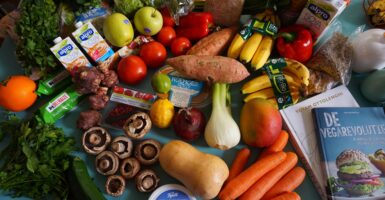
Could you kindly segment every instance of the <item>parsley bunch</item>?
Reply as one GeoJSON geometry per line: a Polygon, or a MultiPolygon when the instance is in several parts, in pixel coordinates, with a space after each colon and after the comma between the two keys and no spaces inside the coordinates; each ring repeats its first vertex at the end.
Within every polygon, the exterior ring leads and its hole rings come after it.
{"type": "Polygon", "coordinates": [[[0,165],[0,189],[9,192],[14,196],[26,196],[35,199],[46,199],[53,196],[56,199],[66,199],[69,191],[69,186],[65,177],[65,171],[69,168],[71,157],[69,153],[75,149],[74,140],[64,135],[63,130],[52,125],[46,124],[40,119],[36,117],[29,121],[23,122],[18,119],[13,117],[12,119],[0,122],[0,131],[6,135],[11,137],[10,143],[0,154],[2,165],[0,165]]]}

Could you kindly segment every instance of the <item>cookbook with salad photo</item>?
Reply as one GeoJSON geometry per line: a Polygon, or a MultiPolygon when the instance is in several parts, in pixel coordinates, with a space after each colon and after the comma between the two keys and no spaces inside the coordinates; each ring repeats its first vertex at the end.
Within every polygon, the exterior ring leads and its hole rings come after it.
{"type": "MultiPolygon", "coordinates": [[[[384,199],[383,161],[385,156],[381,134],[344,137],[359,128],[337,133],[328,130],[338,125],[357,127],[367,121],[371,130],[380,127],[378,119],[352,120],[354,116],[344,117],[342,113],[363,112],[365,107],[372,111],[378,109],[385,101],[385,0],[128,0],[30,0],[8,1],[0,1],[0,199],[148,199],[152,200],[183,199],[299,200],[304,199],[384,199]],[[324,119],[310,112],[326,105],[332,107],[326,125],[332,124],[326,131],[314,129],[313,119],[324,119]],[[335,111],[342,106],[347,106],[356,111],[335,111]],[[327,168],[328,178],[324,178],[322,164],[327,168]]],[[[362,113],[359,117],[381,115],[362,113]]]]}

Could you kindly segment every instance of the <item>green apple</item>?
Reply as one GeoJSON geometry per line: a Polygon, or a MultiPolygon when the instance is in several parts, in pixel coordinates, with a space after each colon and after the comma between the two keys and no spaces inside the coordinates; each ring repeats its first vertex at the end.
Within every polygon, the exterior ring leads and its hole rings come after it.
{"type": "Polygon", "coordinates": [[[138,10],[135,14],[134,18],[134,22],[136,30],[142,34],[151,36],[157,34],[161,29],[163,25],[163,18],[160,12],[156,9],[152,7],[142,7],[142,8],[138,10]]]}
{"type": "Polygon", "coordinates": [[[106,18],[103,24],[103,31],[106,38],[111,44],[118,47],[122,47],[130,43],[133,39],[134,35],[134,31],[131,23],[128,18],[124,15],[120,13],[114,13],[112,14],[106,18]]]}

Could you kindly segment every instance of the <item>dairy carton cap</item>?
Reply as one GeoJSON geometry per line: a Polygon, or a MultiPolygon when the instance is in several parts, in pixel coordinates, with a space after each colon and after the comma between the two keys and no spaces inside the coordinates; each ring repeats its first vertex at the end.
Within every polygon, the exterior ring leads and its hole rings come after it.
{"type": "Polygon", "coordinates": [[[61,42],[62,40],[62,38],[60,36],[56,38],[53,40],[54,43],[57,44],[61,42]]]}
{"type": "Polygon", "coordinates": [[[84,24],[80,21],[76,23],[75,22],[75,27],[78,28],[79,28],[84,24]]]}

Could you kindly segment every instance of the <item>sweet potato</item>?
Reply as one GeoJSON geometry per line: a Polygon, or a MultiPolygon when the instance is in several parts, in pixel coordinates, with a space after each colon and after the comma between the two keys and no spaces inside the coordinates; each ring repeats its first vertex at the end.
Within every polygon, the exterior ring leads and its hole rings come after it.
{"type": "Polygon", "coordinates": [[[186,55],[176,57],[167,59],[166,63],[171,66],[183,75],[192,78],[203,81],[207,81],[211,83],[234,83],[239,82],[249,76],[249,72],[247,70],[245,66],[236,60],[231,58],[220,56],[206,56],[186,55]]]}
{"type": "Polygon", "coordinates": [[[236,33],[238,28],[236,27],[229,27],[231,28],[226,28],[219,31],[213,33],[198,41],[187,53],[187,55],[201,55],[214,56],[221,55],[231,43],[232,39],[236,33]]]}

